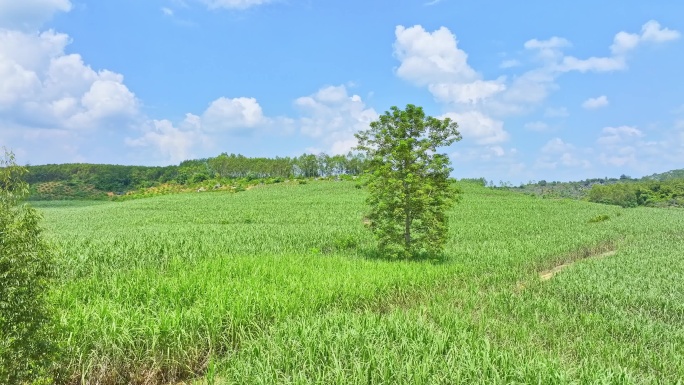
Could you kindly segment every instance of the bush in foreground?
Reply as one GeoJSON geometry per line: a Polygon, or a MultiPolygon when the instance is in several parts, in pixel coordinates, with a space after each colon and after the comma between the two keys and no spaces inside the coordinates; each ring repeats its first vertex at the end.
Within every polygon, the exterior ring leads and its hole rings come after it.
{"type": "Polygon", "coordinates": [[[39,227],[40,216],[33,208],[21,204],[21,200],[28,194],[28,185],[22,181],[22,176],[26,173],[26,169],[16,165],[13,154],[3,149],[4,154],[0,161],[0,383],[7,384],[30,383],[50,383],[46,370],[52,359],[53,350],[49,333],[50,311],[45,297],[52,277],[52,256],[39,227]]]}

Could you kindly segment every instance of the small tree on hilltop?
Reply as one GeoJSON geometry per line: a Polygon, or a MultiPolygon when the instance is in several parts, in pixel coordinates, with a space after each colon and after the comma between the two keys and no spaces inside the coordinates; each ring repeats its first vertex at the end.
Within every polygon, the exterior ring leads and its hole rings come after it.
{"type": "Polygon", "coordinates": [[[402,258],[425,254],[437,254],[442,251],[447,238],[448,226],[447,209],[458,200],[459,192],[449,181],[451,169],[448,155],[437,153],[437,148],[450,145],[461,139],[457,123],[448,118],[442,119],[426,116],[422,108],[409,104],[404,111],[395,107],[370,124],[370,129],[356,134],[359,144],[356,149],[366,153],[368,160],[367,168],[369,196],[367,202],[370,206],[369,227],[378,240],[380,252],[388,256],[402,258]]]}
{"type": "Polygon", "coordinates": [[[0,229],[0,383],[6,384],[50,382],[46,370],[52,359],[52,347],[49,333],[50,311],[45,297],[53,274],[52,255],[42,236],[38,223],[40,216],[34,209],[20,203],[28,192],[28,187],[21,177],[28,171],[15,163],[13,154],[0,147],[0,229]]]}

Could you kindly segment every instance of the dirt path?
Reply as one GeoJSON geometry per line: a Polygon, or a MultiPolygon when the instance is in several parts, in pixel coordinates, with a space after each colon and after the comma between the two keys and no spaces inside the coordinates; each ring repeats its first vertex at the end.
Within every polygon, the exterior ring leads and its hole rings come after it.
{"type": "Polygon", "coordinates": [[[616,254],[616,250],[612,250],[600,254],[588,256],[584,258],[580,259],[567,263],[556,266],[551,269],[540,272],[539,276],[542,281],[546,281],[549,280],[563,269],[576,263],[583,260],[590,259],[605,258],[616,254]]]}

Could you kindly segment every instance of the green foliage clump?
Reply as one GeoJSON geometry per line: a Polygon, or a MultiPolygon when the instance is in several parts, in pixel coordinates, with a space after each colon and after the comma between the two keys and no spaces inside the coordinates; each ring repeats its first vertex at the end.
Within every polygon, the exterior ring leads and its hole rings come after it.
{"type": "Polygon", "coordinates": [[[617,205],[624,207],[649,206],[652,207],[680,207],[684,206],[684,179],[671,179],[663,181],[651,180],[635,181],[627,183],[619,183],[608,185],[594,185],[586,198],[591,202],[617,205]]]}
{"type": "Polygon", "coordinates": [[[195,173],[190,179],[190,183],[196,184],[194,183],[200,183],[209,179],[210,178],[207,172],[199,172],[199,173],[195,173]]]}
{"type": "Polygon", "coordinates": [[[481,178],[463,178],[459,180],[459,182],[464,183],[469,183],[485,187],[487,186],[487,182],[485,178],[483,177],[479,177],[481,178]]]}
{"type": "Polygon", "coordinates": [[[636,194],[636,190],[633,185],[624,183],[616,183],[618,184],[606,185],[594,185],[589,192],[587,199],[592,202],[622,206],[623,207],[636,207],[638,203],[636,194]]]}
{"type": "Polygon", "coordinates": [[[610,216],[605,214],[601,214],[591,218],[589,221],[589,223],[596,223],[605,221],[610,219],[610,216]]]}
{"type": "Polygon", "coordinates": [[[370,193],[367,201],[370,207],[368,216],[370,228],[378,240],[380,252],[385,256],[405,258],[423,254],[437,254],[441,252],[447,238],[448,227],[446,211],[458,198],[458,190],[450,183],[449,175],[452,170],[448,155],[436,153],[438,147],[447,146],[461,139],[457,124],[448,118],[442,120],[425,115],[423,108],[408,104],[405,110],[393,107],[370,125],[370,129],[356,134],[359,144],[357,149],[364,152],[369,160],[367,172],[369,177],[367,184],[370,193]]]}
{"type": "Polygon", "coordinates": [[[32,208],[21,204],[21,200],[28,194],[28,186],[22,179],[27,169],[16,165],[13,154],[4,149],[4,156],[0,160],[0,383],[7,384],[48,382],[47,371],[52,358],[53,349],[49,331],[51,312],[45,298],[53,275],[52,255],[48,246],[42,237],[39,225],[40,215],[32,208]]]}

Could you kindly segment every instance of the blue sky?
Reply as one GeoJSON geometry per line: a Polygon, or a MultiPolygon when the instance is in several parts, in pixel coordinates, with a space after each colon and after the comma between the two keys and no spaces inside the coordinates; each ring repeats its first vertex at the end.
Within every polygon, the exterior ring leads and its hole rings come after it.
{"type": "Polygon", "coordinates": [[[451,155],[455,177],[484,177],[493,181],[570,180],[626,174],[635,177],[684,167],[684,40],[684,3],[669,1],[530,1],[400,0],[396,1],[232,0],[0,0],[0,144],[13,149],[21,163],[39,164],[80,162],[157,165],[176,164],[184,159],[214,156],[223,152],[257,156],[296,156],[306,152],[346,153],[355,143],[353,135],[394,105],[418,104],[432,116],[454,118],[459,124],[464,139],[443,151],[451,155]]]}

